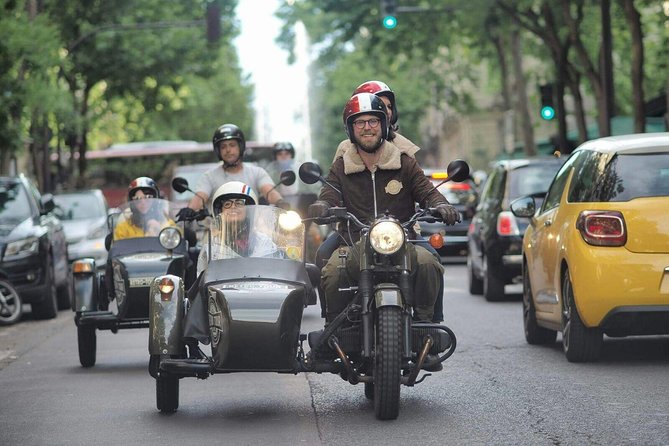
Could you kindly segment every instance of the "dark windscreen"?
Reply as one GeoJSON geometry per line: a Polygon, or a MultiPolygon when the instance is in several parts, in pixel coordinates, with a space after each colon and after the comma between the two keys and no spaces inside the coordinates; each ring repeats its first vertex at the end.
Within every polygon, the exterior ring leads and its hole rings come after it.
{"type": "Polygon", "coordinates": [[[547,163],[545,164],[533,164],[517,168],[509,172],[509,200],[511,201],[521,196],[546,192],[550,184],[561,165],[560,163],[547,163]]]}
{"type": "Polygon", "coordinates": [[[25,190],[19,182],[6,182],[0,184],[0,223],[4,224],[11,223],[16,223],[25,220],[31,216],[31,210],[29,201],[25,190]]]}

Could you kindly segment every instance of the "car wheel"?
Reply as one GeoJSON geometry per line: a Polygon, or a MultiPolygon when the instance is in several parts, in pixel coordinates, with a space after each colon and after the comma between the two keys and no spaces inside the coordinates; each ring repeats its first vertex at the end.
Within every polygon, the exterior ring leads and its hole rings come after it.
{"type": "Polygon", "coordinates": [[[505,284],[503,280],[499,277],[500,275],[497,267],[491,264],[489,259],[486,255],[483,259],[483,295],[487,301],[492,302],[502,300],[505,296],[504,288],[505,284]]]}
{"type": "Polygon", "coordinates": [[[364,384],[364,393],[366,398],[370,400],[374,400],[374,383],[370,383],[366,382],[364,384]]]}
{"type": "Polygon", "coordinates": [[[18,293],[12,284],[4,280],[0,280],[0,326],[6,325],[10,325],[20,320],[22,315],[22,301],[18,293]]]}
{"type": "Polygon", "coordinates": [[[603,336],[600,328],[589,328],[585,326],[580,318],[575,302],[572,285],[568,271],[566,271],[563,278],[562,287],[563,313],[562,311],[562,328],[563,350],[568,361],[571,362],[583,362],[596,361],[599,357],[603,340],[603,336]]]}
{"type": "Polygon", "coordinates": [[[474,270],[473,261],[470,254],[467,257],[467,270],[468,276],[469,290],[470,294],[475,295],[483,295],[483,281],[477,277],[474,270]]]}
{"type": "Polygon", "coordinates": [[[46,276],[45,279],[47,295],[43,301],[38,303],[32,303],[31,306],[34,319],[51,319],[57,317],[57,293],[53,269],[51,260],[47,264],[45,271],[46,276]]]}
{"type": "Polygon", "coordinates": [[[80,363],[83,367],[88,368],[94,366],[96,361],[96,328],[92,326],[77,326],[78,342],[78,347],[80,363]]]}
{"type": "Polygon", "coordinates": [[[556,341],[557,331],[548,329],[538,326],[536,318],[536,312],[532,298],[531,287],[528,274],[524,267],[523,276],[523,312],[524,332],[527,343],[534,345],[548,344],[556,341]]]}

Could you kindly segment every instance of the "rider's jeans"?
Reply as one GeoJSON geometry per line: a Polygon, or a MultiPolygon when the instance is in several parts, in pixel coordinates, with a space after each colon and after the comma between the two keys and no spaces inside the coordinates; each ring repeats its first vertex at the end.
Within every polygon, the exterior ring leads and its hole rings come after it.
{"type": "MultiPolygon", "coordinates": [[[[340,293],[338,290],[340,286],[349,286],[348,280],[343,279],[340,284],[340,274],[344,277],[348,276],[351,280],[351,285],[356,284],[360,273],[359,255],[360,241],[351,248],[345,247],[338,249],[333,253],[322,271],[322,283],[327,304],[326,319],[329,323],[344,309],[353,295],[352,293],[340,293]],[[344,249],[348,252],[345,272],[337,267],[342,264],[339,255],[340,249],[344,249]]],[[[437,296],[444,271],[440,262],[422,246],[415,246],[409,243],[408,247],[412,265],[417,265],[411,272],[411,277],[413,285],[414,309],[416,319],[423,321],[431,321],[437,296]]]]}

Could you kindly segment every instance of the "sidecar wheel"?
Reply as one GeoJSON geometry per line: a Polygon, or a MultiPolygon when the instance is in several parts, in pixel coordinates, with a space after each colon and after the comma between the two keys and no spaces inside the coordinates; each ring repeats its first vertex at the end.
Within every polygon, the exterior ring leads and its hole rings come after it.
{"type": "Polygon", "coordinates": [[[176,411],[179,405],[179,378],[162,372],[161,372],[156,379],[156,395],[157,409],[163,413],[172,413],[176,411]]]}
{"type": "Polygon", "coordinates": [[[96,361],[96,331],[95,327],[87,326],[77,326],[78,338],[78,343],[79,357],[81,365],[86,368],[94,366],[96,361]]]}
{"type": "Polygon", "coordinates": [[[374,400],[374,383],[364,383],[364,389],[365,397],[370,400],[374,400]]]}
{"type": "Polygon", "coordinates": [[[374,398],[375,414],[378,419],[383,420],[396,419],[399,414],[401,374],[402,339],[402,320],[401,309],[397,307],[383,307],[378,310],[377,317],[374,374],[374,398]]]}

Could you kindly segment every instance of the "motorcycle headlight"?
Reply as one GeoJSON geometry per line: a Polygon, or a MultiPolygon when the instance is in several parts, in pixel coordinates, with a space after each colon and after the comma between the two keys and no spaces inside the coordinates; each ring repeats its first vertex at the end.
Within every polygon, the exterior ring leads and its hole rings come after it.
{"type": "Polygon", "coordinates": [[[278,220],[279,226],[284,230],[288,231],[292,231],[300,227],[301,223],[301,219],[299,215],[295,211],[289,210],[291,211],[284,212],[279,215],[278,220]]]}
{"type": "Polygon", "coordinates": [[[395,253],[401,248],[404,242],[404,232],[402,228],[398,223],[391,221],[384,221],[374,225],[370,230],[369,237],[372,248],[378,253],[388,255],[395,253]]]}
{"type": "Polygon", "coordinates": [[[27,256],[34,253],[38,252],[39,246],[39,239],[36,237],[31,237],[19,240],[9,243],[6,248],[5,253],[5,259],[12,257],[20,257],[27,256]]]}
{"type": "Polygon", "coordinates": [[[162,230],[159,234],[159,241],[162,247],[168,250],[175,249],[180,243],[182,238],[180,233],[177,228],[173,227],[167,227],[162,230]]]}

